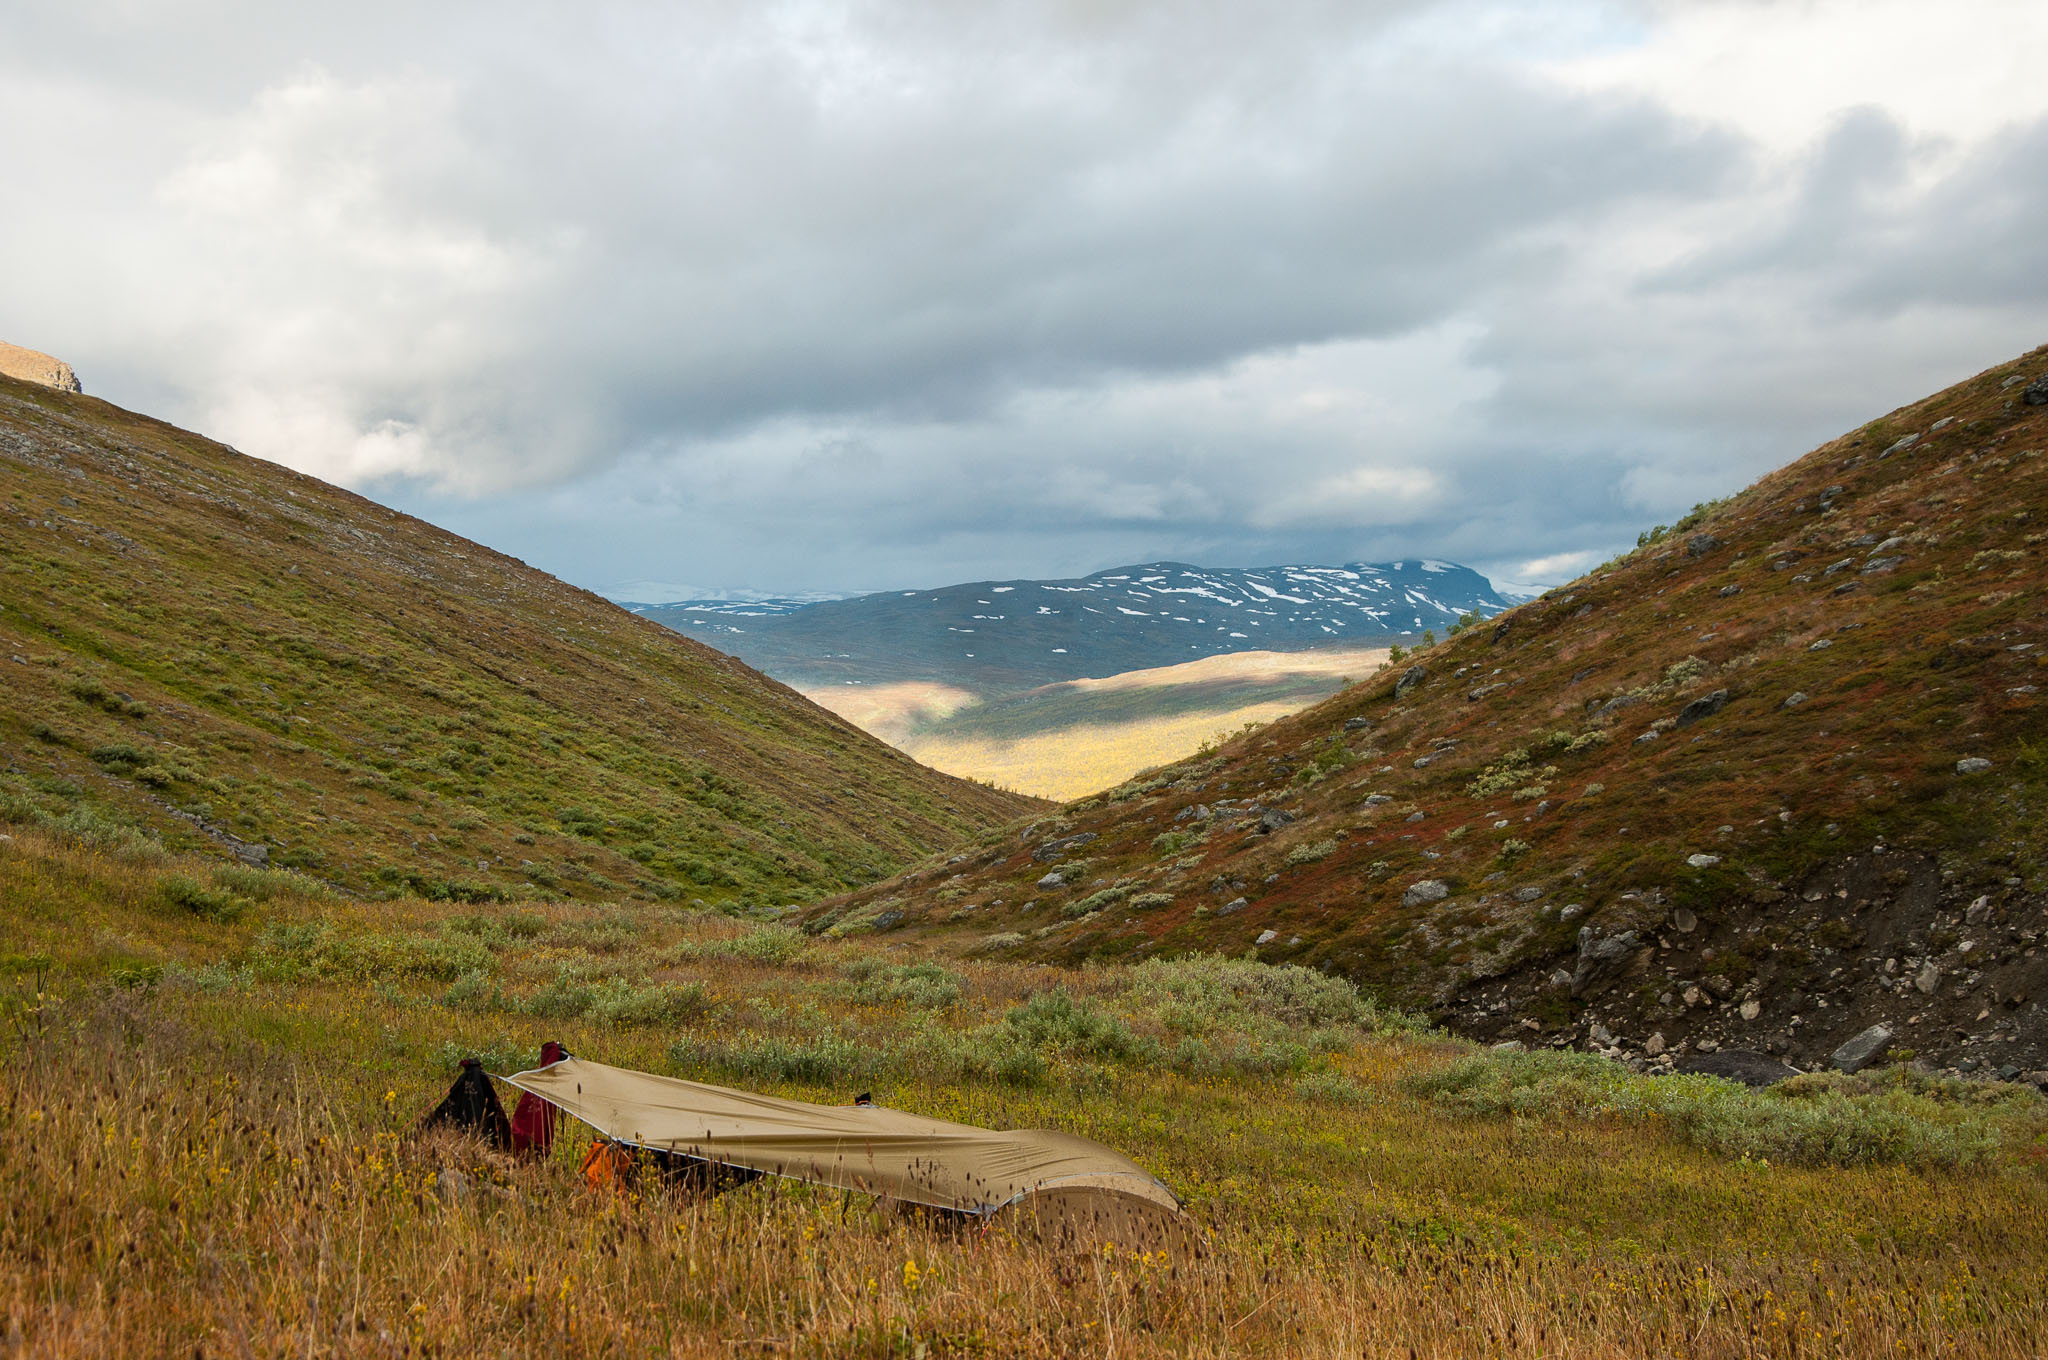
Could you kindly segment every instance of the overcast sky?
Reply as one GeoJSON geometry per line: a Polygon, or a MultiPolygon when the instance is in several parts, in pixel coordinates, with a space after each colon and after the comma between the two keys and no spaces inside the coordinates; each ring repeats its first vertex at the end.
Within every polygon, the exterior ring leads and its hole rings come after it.
{"type": "Polygon", "coordinates": [[[1003,576],[1056,576],[1162,557],[1219,566],[1443,556],[1517,582],[1560,582],[1699,500],[1726,493],[1842,430],[2048,339],[2048,5],[2038,0],[1625,0],[1068,3],[269,3],[75,0],[10,12],[0,53],[0,124],[10,131],[0,216],[0,337],[70,360],[90,391],[391,502],[601,591],[844,591],[1003,576]]]}

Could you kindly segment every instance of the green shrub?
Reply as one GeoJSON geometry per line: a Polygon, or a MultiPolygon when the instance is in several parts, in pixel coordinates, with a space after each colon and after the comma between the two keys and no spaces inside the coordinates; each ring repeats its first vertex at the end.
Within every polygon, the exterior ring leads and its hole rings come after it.
{"type": "Polygon", "coordinates": [[[928,1010],[942,1009],[959,1001],[965,979],[933,961],[887,967],[872,959],[858,959],[846,965],[844,971],[854,984],[850,990],[853,999],[874,1003],[900,1002],[928,1010]]]}
{"type": "Polygon", "coordinates": [[[709,994],[701,983],[633,985],[615,977],[592,988],[582,1014],[596,1023],[618,1027],[651,1026],[681,1026],[701,1017],[711,1009],[709,994]]]}
{"type": "Polygon", "coordinates": [[[1318,862],[1334,854],[1337,848],[1337,842],[1333,839],[1327,839],[1315,843],[1298,845],[1289,851],[1283,860],[1284,867],[1295,867],[1318,862]]]}
{"type": "MultiPolygon", "coordinates": [[[[1705,1076],[1640,1076],[1595,1055],[1561,1052],[1488,1052],[1470,1054],[1439,1070],[1409,1078],[1406,1087],[1446,1109],[1477,1116],[1616,1118],[1660,1122],[1688,1142],[1719,1154],[1813,1166],[1849,1166],[1884,1163],[1945,1168],[1973,1166],[1986,1161],[2000,1143],[1999,1108],[1966,1103],[1941,1091],[1876,1074],[1868,1081],[1798,1078],[1761,1091],[1705,1076]]],[[[2011,1102],[2042,1116],[2039,1098],[2028,1093],[2011,1102]]]]}
{"type": "Polygon", "coordinates": [[[1345,1106],[1361,1106],[1371,1103],[1371,1094],[1346,1075],[1332,1070],[1318,1070],[1303,1073],[1294,1080],[1293,1091],[1298,1098],[1318,1103],[1345,1106]]]}
{"type": "Polygon", "coordinates": [[[670,1069],[683,1077],[700,1078],[707,1068],[746,1083],[796,1083],[837,1086],[870,1081],[887,1069],[878,1052],[834,1032],[796,1041],[772,1036],[748,1036],[727,1040],[689,1036],[675,1042],[667,1052],[670,1069]]]}
{"type": "Polygon", "coordinates": [[[1010,1035],[1029,1047],[1107,1059],[1132,1059],[1149,1052],[1149,1048],[1121,1019],[1105,1014],[1086,1002],[1078,1001],[1062,987],[1038,993],[1011,1009],[1001,1022],[1010,1035]]]}
{"type": "Polygon", "coordinates": [[[211,887],[189,874],[171,873],[158,882],[158,896],[165,905],[209,921],[230,922],[240,919],[253,904],[234,893],[211,887]]]}
{"type": "Polygon", "coordinates": [[[1163,892],[1139,893],[1129,899],[1128,906],[1133,910],[1142,911],[1158,909],[1172,905],[1175,899],[1173,894],[1163,892]]]}
{"type": "Polygon", "coordinates": [[[114,774],[125,777],[131,775],[138,769],[151,763],[151,754],[129,743],[115,743],[96,747],[89,754],[94,762],[114,774]]]}
{"type": "Polygon", "coordinates": [[[54,817],[38,812],[32,818],[33,822],[45,830],[85,846],[131,862],[146,863],[166,858],[167,852],[153,834],[118,820],[86,804],[79,804],[54,817]]]}
{"type": "Polygon", "coordinates": [[[722,940],[703,942],[697,946],[703,954],[774,966],[786,965],[798,959],[809,947],[810,942],[800,930],[790,926],[778,924],[764,924],[745,934],[722,940]]]}
{"type": "Polygon", "coordinates": [[[1062,916],[1072,920],[1106,908],[1123,900],[1135,891],[1134,885],[1118,884],[1063,905],[1061,909],[1062,916]]]}

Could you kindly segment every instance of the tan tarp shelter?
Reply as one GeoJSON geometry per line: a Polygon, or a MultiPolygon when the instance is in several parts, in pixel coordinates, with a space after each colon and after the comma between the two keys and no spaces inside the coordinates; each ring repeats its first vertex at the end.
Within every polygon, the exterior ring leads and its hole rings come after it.
{"type": "Polygon", "coordinates": [[[1109,1241],[1142,1249],[1188,1247],[1193,1236],[1172,1192],[1130,1159],[1108,1147],[1077,1136],[1048,1130],[995,1131],[874,1106],[811,1104],[644,1073],[573,1058],[504,1078],[509,1084],[540,1096],[619,1143],[982,1217],[1008,1209],[1021,1226],[1083,1245],[1109,1241]]]}

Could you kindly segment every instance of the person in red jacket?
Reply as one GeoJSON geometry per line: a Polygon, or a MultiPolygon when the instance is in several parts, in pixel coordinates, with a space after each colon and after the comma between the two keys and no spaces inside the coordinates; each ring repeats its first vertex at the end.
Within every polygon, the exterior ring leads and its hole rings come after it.
{"type": "MultiPolygon", "coordinates": [[[[553,1104],[530,1092],[522,1093],[511,1121],[512,1148],[516,1155],[542,1157],[550,1150],[555,1132],[557,1109],[553,1104]]],[[[540,1066],[544,1068],[571,1056],[557,1041],[547,1041],[542,1048],[540,1066]]]]}

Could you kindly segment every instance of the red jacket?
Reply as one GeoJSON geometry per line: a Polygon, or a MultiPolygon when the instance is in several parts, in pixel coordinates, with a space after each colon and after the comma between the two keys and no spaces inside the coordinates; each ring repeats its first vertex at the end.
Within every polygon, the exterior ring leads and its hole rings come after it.
{"type": "MultiPolygon", "coordinates": [[[[515,1153],[545,1156],[551,1147],[555,1131],[557,1108],[547,1101],[530,1092],[522,1093],[511,1121],[512,1146],[515,1153]]],[[[543,1046],[540,1065],[545,1068],[569,1056],[558,1042],[548,1041],[543,1046]]]]}

